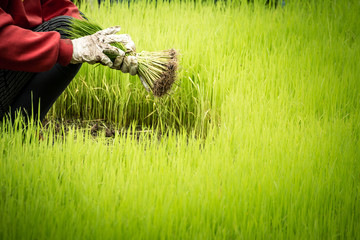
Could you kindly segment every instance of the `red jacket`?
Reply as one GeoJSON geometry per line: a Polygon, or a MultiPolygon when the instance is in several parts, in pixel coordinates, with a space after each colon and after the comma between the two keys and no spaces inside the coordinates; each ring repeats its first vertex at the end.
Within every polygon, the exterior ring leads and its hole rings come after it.
{"type": "Polygon", "coordinates": [[[66,15],[79,18],[79,12],[76,6],[69,0],[0,0],[0,69],[5,69],[17,71],[38,72],[46,71],[52,68],[57,63],[64,65],[69,64],[72,56],[73,49],[71,41],[67,39],[60,39],[60,34],[54,31],[48,32],[34,32],[29,30],[57,16],[66,15]]]}

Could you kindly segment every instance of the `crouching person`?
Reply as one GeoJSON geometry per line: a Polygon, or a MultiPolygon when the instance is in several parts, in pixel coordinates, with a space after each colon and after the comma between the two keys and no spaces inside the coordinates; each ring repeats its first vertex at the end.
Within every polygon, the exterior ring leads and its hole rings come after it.
{"type": "Polygon", "coordinates": [[[14,118],[16,112],[20,112],[25,116],[42,120],[56,100],[66,88],[78,72],[83,62],[93,64],[97,63],[135,75],[137,62],[131,61],[124,61],[125,53],[121,50],[109,44],[115,42],[122,42],[129,52],[135,51],[135,46],[131,39],[128,35],[115,35],[121,28],[116,26],[98,32],[92,35],[72,40],[68,39],[67,35],[61,29],[65,29],[69,26],[71,18],[81,18],[78,8],[69,0],[5,0],[0,2],[0,121],[6,116],[14,118]],[[117,59],[113,62],[103,53],[109,53],[117,55],[117,59]],[[125,63],[133,64],[128,67],[125,63]]]}

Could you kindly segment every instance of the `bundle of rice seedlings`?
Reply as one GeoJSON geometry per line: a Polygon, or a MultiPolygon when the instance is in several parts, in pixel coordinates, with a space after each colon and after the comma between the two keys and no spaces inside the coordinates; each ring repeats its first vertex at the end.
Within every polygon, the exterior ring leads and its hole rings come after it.
{"type": "MultiPolygon", "coordinates": [[[[138,75],[145,89],[149,92],[151,91],[154,95],[159,97],[165,95],[171,88],[176,79],[176,74],[178,65],[177,54],[176,50],[172,49],[155,52],[151,52],[143,51],[139,53],[126,53],[126,55],[132,55],[137,57],[138,63],[138,75]]],[[[94,22],[87,20],[72,19],[71,22],[70,28],[65,30],[71,39],[75,39],[81,37],[93,34],[103,29],[101,26],[94,22]]],[[[126,52],[125,47],[120,43],[114,43],[112,45],[126,52]]],[[[106,55],[113,61],[115,60],[116,56],[108,54],[106,55]]]]}

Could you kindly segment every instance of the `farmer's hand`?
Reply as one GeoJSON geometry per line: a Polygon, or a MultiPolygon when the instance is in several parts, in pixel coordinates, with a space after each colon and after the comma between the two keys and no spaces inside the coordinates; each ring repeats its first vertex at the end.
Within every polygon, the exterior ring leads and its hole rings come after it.
{"type": "MultiPolygon", "coordinates": [[[[136,56],[125,56],[124,52],[118,56],[115,60],[113,65],[111,68],[115,69],[120,70],[124,73],[130,73],[130,75],[135,75],[137,74],[138,64],[136,56]]],[[[121,34],[123,35],[114,35],[110,37],[114,41],[122,43],[122,44],[125,48],[127,53],[135,52],[136,50],[134,42],[132,41],[130,36],[126,34],[121,34]]]]}
{"type": "Polygon", "coordinates": [[[72,40],[73,48],[73,54],[70,63],[81,63],[86,62],[91,64],[100,63],[109,67],[113,67],[113,63],[108,56],[105,55],[105,53],[121,56],[123,56],[126,54],[121,50],[109,44],[118,41],[120,35],[114,35],[120,30],[120,26],[115,26],[97,32],[94,34],[76,39],[72,40]]]}
{"type": "Polygon", "coordinates": [[[135,75],[137,74],[138,64],[137,57],[135,56],[123,56],[125,55],[121,56],[116,57],[116,58],[112,67],[111,68],[115,69],[120,70],[124,73],[128,73],[131,75],[135,75]]]}

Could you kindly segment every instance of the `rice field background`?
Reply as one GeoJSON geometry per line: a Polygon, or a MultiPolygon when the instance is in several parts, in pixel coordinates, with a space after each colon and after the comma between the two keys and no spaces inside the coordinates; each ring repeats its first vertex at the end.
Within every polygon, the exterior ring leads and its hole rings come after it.
{"type": "Polygon", "coordinates": [[[19,118],[13,126],[7,122],[1,122],[0,156],[0,239],[356,239],[360,238],[360,42],[359,1],[335,1],[286,1],[285,7],[271,8],[265,7],[263,2],[200,2],[174,1],[170,3],[141,1],[100,5],[81,4],[81,11],[104,27],[115,25],[123,26],[121,32],[131,34],[138,50],[155,51],[172,48],[178,49],[181,54],[179,80],[170,95],[159,99],[146,92],[137,78],[100,66],[83,65],[78,75],[47,115],[48,122],[45,127],[34,124],[25,127],[19,118]],[[106,131],[99,131],[98,136],[91,134],[93,122],[115,129],[113,137],[106,137],[106,131]],[[82,128],[57,124],[80,120],[82,128]],[[37,140],[40,130],[45,140],[37,140]]]}

